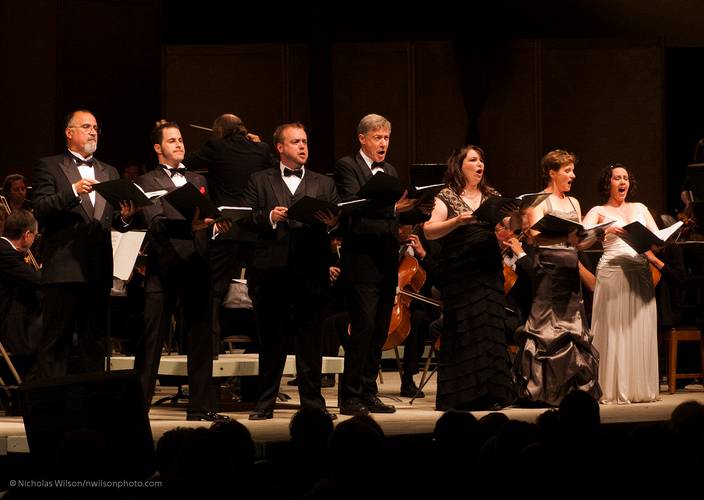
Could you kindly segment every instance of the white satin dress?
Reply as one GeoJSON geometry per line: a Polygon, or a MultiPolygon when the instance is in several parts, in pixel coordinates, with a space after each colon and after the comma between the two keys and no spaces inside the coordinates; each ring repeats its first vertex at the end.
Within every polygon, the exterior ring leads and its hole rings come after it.
{"type": "MultiPolygon", "coordinates": [[[[637,253],[618,236],[609,233],[604,243],[604,252],[597,269],[592,315],[592,333],[594,337],[594,345],[600,354],[599,381],[603,394],[600,402],[607,404],[624,404],[655,401],[659,399],[659,383],[657,337],[657,311],[653,285],[647,260],[637,253]]],[[[641,214],[635,219],[645,225],[645,217],[641,214]]],[[[616,226],[623,226],[627,222],[617,219],[616,226]]]]}

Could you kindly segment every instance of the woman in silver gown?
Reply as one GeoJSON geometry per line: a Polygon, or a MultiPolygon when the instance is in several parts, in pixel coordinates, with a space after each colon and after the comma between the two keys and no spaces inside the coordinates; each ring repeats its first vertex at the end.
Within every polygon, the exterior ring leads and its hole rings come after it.
{"type": "MultiPolygon", "coordinates": [[[[518,348],[513,367],[518,393],[518,404],[557,406],[571,390],[580,389],[598,399],[601,393],[598,381],[598,353],[592,345],[592,340],[584,309],[578,265],[577,248],[580,244],[574,232],[570,234],[567,240],[563,237],[553,237],[530,230],[530,235],[536,246],[534,261],[533,302],[528,320],[516,333],[518,348]]],[[[562,150],[554,150],[545,155],[541,161],[543,175],[549,197],[526,214],[529,228],[548,213],[577,222],[581,222],[581,212],[579,202],[568,194],[575,176],[575,155],[562,150]]]]}

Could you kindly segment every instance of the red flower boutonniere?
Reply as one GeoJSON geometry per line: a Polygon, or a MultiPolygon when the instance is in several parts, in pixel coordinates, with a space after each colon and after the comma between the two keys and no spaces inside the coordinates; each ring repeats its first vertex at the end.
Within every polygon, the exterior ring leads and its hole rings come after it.
{"type": "Polygon", "coordinates": [[[204,195],[206,194],[206,190],[205,186],[201,186],[199,189],[200,193],[204,195]]]}

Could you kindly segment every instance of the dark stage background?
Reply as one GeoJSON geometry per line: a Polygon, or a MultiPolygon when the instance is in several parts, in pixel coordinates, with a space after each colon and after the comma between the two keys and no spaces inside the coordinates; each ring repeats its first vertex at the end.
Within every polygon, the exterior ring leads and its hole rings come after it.
{"type": "Polygon", "coordinates": [[[240,115],[251,130],[268,142],[276,124],[297,119],[308,126],[312,168],[328,172],[336,158],[355,149],[355,127],[361,116],[372,111],[387,116],[394,124],[389,159],[407,179],[408,164],[445,161],[452,148],[471,141],[487,151],[487,176],[506,195],[541,189],[538,162],[543,153],[557,147],[575,151],[580,158],[574,190],[585,211],[598,201],[594,185],[599,167],[618,161],[636,169],[642,201],[654,209],[672,212],[680,208],[679,188],[696,143],[704,136],[704,29],[704,5],[698,1],[531,1],[468,2],[459,7],[440,1],[412,9],[406,4],[342,2],[322,8],[294,4],[198,1],[189,3],[151,0],[26,0],[22,2],[0,2],[0,92],[3,111],[0,176],[17,171],[28,174],[38,157],[59,152],[63,146],[61,116],[74,107],[93,109],[103,129],[97,156],[120,168],[131,158],[149,164],[154,161],[147,134],[161,116],[181,123],[188,149],[195,150],[207,139],[207,133],[186,127],[190,123],[209,126],[218,114],[228,111],[240,115]]]}

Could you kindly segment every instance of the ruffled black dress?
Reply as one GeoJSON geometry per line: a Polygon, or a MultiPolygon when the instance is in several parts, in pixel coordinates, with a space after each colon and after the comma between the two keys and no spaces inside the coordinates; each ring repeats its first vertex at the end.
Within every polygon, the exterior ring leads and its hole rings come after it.
{"type": "MultiPolygon", "coordinates": [[[[438,353],[438,380],[436,408],[443,411],[453,409],[479,410],[505,406],[511,403],[514,397],[506,339],[506,318],[501,255],[493,227],[487,224],[473,223],[457,228],[440,240],[442,245],[438,284],[441,290],[443,305],[443,324],[440,349],[438,353]]],[[[471,210],[456,193],[446,187],[438,196],[448,206],[448,219],[461,213],[471,210]]]]}

